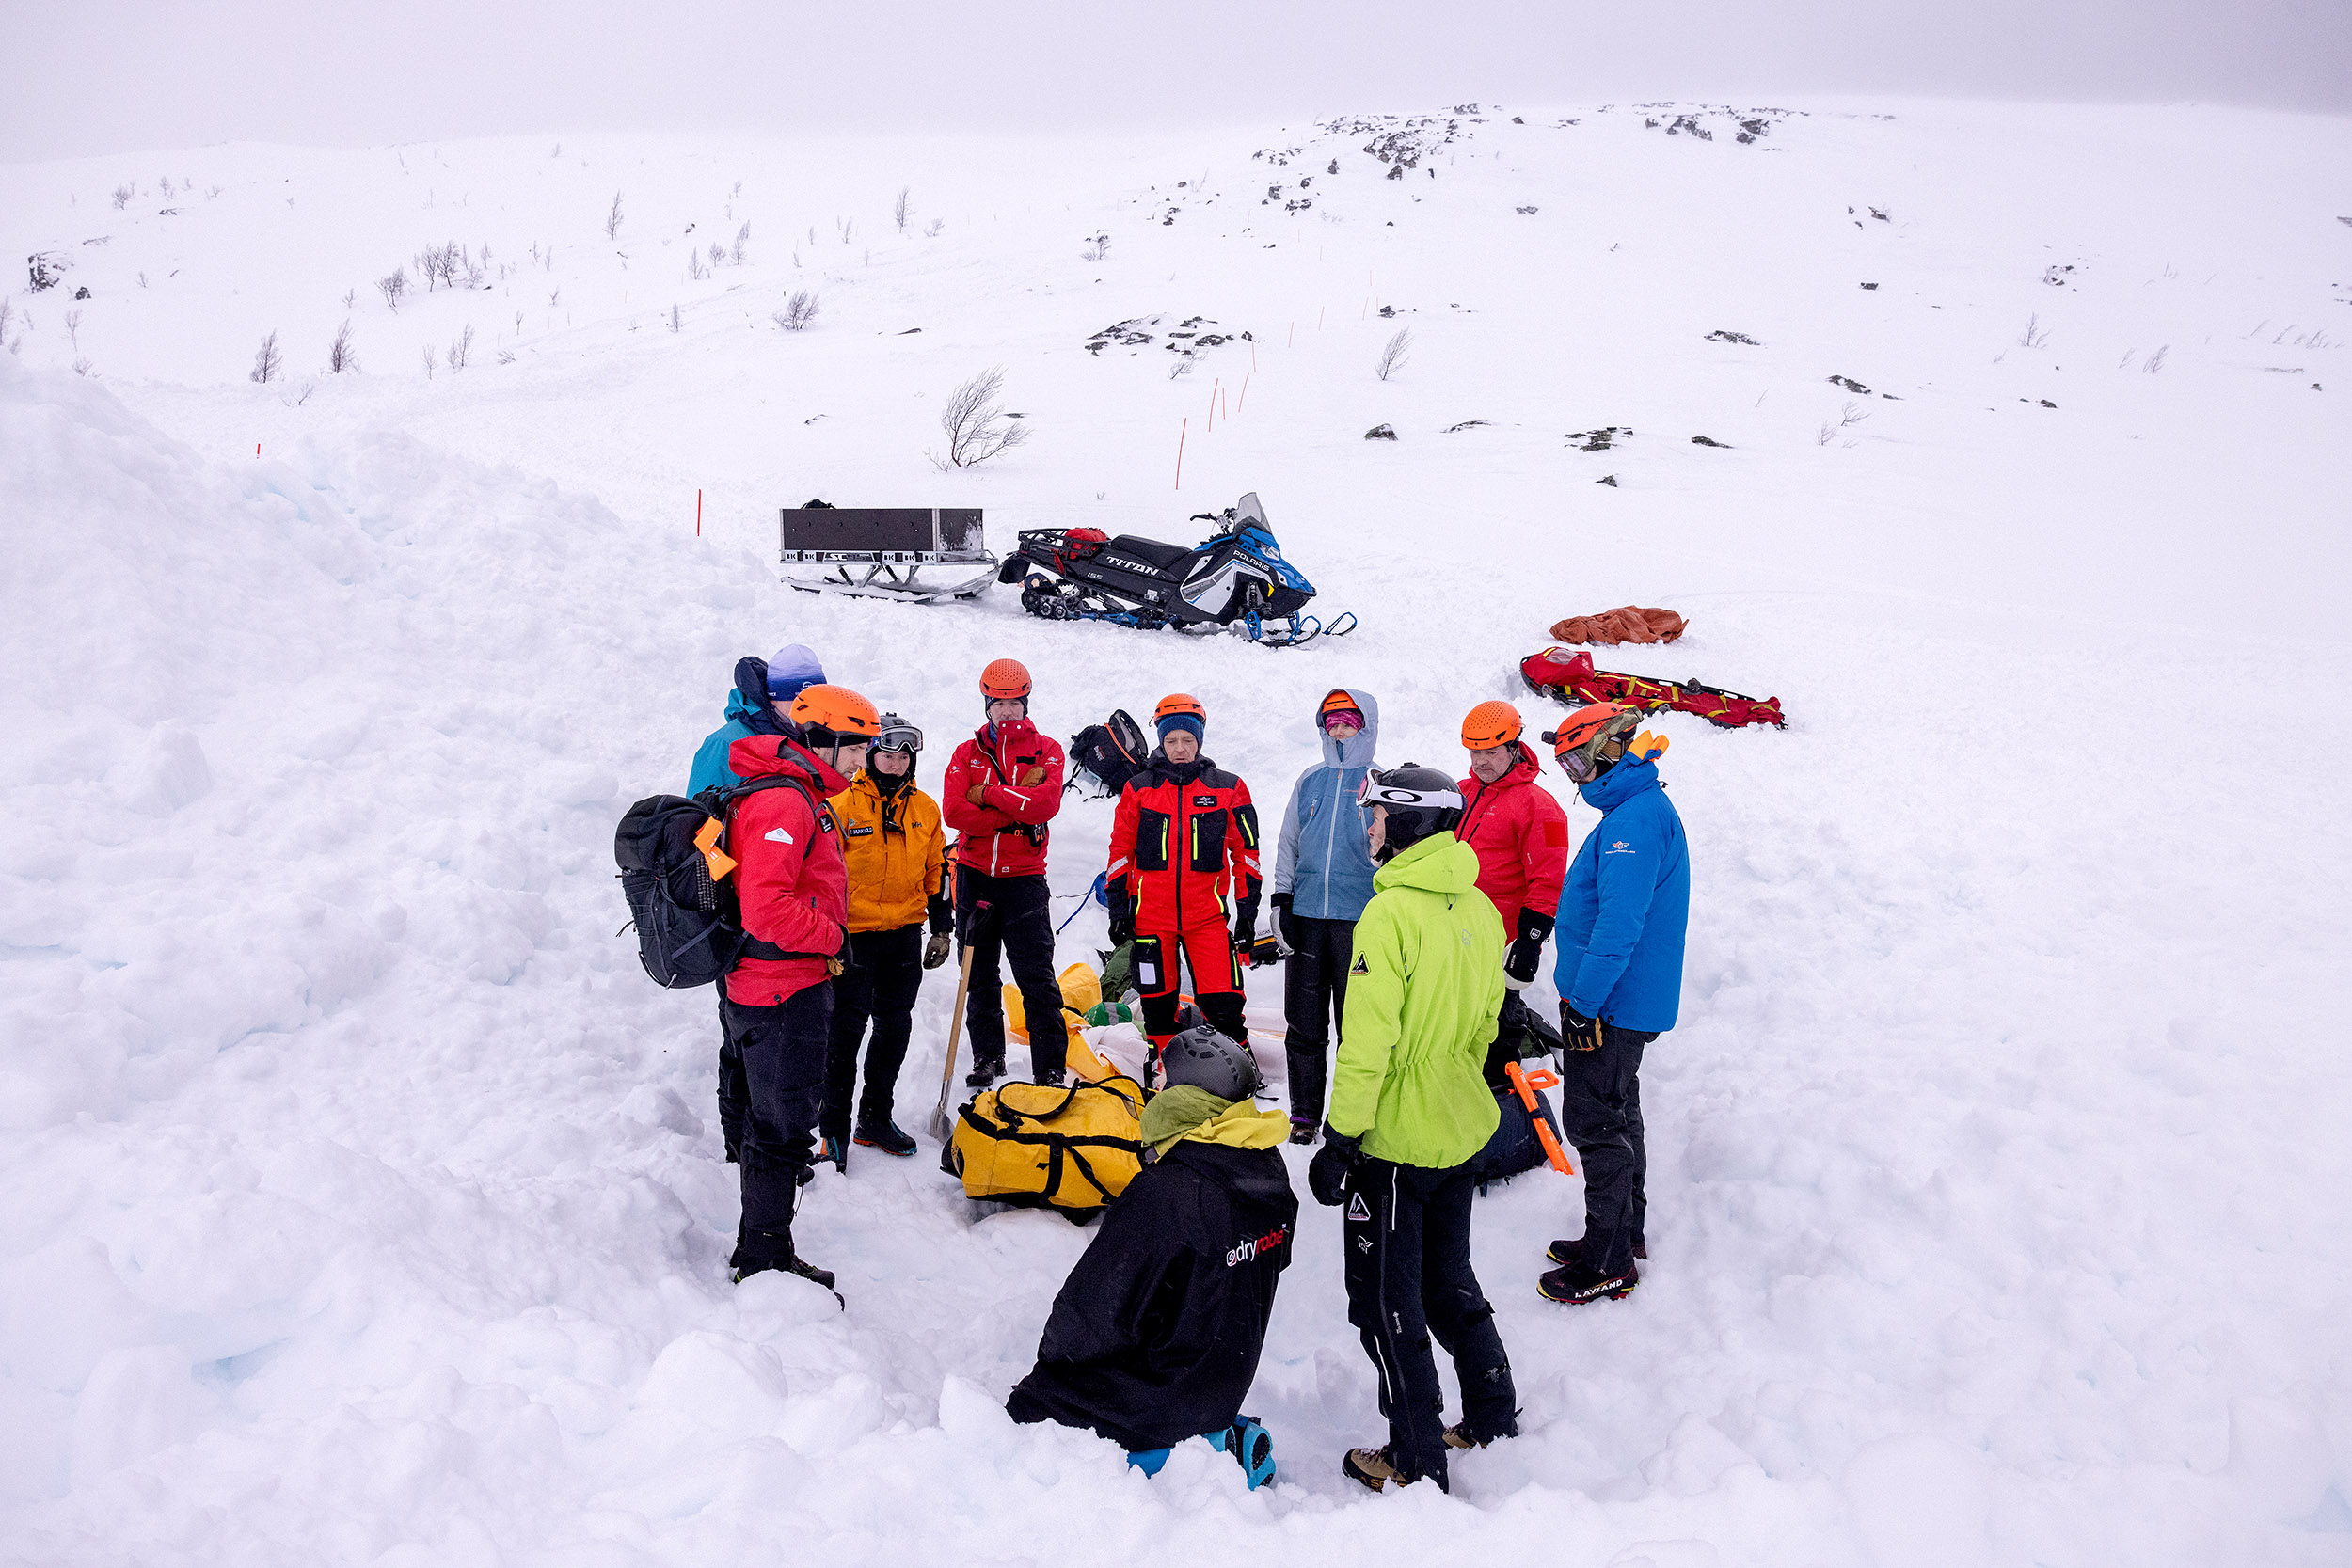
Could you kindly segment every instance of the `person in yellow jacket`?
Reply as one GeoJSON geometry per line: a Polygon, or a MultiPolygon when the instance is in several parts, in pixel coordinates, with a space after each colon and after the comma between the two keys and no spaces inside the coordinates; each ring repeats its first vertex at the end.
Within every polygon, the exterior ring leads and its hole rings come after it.
{"type": "Polygon", "coordinates": [[[893,1121],[895,1085],[911,1037],[911,1016],[924,972],[946,961],[953,905],[946,888],[946,846],[939,803],[914,784],[915,759],[922,747],[921,731],[894,714],[884,714],[866,767],[829,803],[839,826],[848,876],[848,968],[835,979],[824,1101],[819,1122],[824,1156],[845,1173],[849,1142],[852,1141],[899,1156],[911,1155],[918,1145],[893,1121]],[[866,1056],[865,1085],[851,1121],[860,1044],[871,1019],[872,1036],[866,1056]]]}

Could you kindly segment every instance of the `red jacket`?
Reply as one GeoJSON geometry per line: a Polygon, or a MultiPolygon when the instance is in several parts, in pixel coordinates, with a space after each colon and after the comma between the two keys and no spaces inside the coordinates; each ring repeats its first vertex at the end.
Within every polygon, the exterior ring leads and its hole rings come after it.
{"type": "Polygon", "coordinates": [[[1564,810],[1536,782],[1540,764],[1534,752],[1519,741],[1518,762],[1504,777],[1489,786],[1471,777],[1458,781],[1466,807],[1455,835],[1478,853],[1481,870],[1476,883],[1502,913],[1506,936],[1516,938],[1520,909],[1530,908],[1550,920],[1558,910],[1568,856],[1568,831],[1564,810]]]}
{"type": "Polygon", "coordinates": [[[942,790],[946,823],[958,832],[957,862],[993,878],[1044,875],[1049,834],[1045,826],[1057,812],[1062,799],[1065,760],[1062,747],[1025,719],[983,728],[957,748],[948,766],[942,790]],[[983,785],[983,803],[974,806],[967,798],[971,785],[983,785]],[[1021,784],[1023,776],[1041,768],[1044,777],[1034,784],[1021,784]]]}
{"type": "Polygon", "coordinates": [[[1254,910],[1260,901],[1259,823],[1246,783],[1203,759],[1177,766],[1156,752],[1144,769],[1126,784],[1118,803],[1110,840],[1106,889],[1115,908],[1122,897],[1134,899],[1137,931],[1174,933],[1225,918],[1218,892],[1230,873],[1237,905],[1254,910]]]}
{"type": "MultiPolygon", "coordinates": [[[[735,874],[744,927],[754,937],[790,952],[830,956],[843,949],[847,916],[847,876],[841,840],[826,798],[847,787],[839,774],[794,743],[772,736],[752,736],[731,743],[727,766],[747,784],[779,776],[797,776],[814,798],[814,809],[799,789],[776,786],[746,796],[732,806],[724,843],[739,864],[735,874]]],[[[745,957],[725,977],[726,996],[739,1006],[770,1006],[828,977],[824,958],[762,958],[745,957]]]]}

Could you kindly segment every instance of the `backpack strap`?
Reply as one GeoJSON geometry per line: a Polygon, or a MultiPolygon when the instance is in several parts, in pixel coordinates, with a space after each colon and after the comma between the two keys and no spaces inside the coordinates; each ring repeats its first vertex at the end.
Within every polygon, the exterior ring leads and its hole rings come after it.
{"type": "MultiPolygon", "coordinates": [[[[731,822],[733,805],[750,795],[775,788],[790,788],[800,795],[810,809],[812,817],[821,820],[821,811],[808,787],[798,778],[788,775],[771,775],[725,788],[707,789],[694,800],[712,816],[731,822]]],[[[767,960],[805,959],[828,959],[837,955],[787,950],[750,934],[746,929],[739,957],[767,960]]]]}

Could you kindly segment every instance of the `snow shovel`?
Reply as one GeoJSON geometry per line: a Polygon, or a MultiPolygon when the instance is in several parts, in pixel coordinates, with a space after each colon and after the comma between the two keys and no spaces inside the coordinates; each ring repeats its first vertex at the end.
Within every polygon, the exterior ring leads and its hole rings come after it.
{"type": "Polygon", "coordinates": [[[931,1136],[944,1144],[948,1140],[952,1128],[949,1112],[949,1104],[967,994],[972,972],[974,950],[969,944],[962,948],[959,983],[952,1010],[939,1100],[929,1127],[931,1136]]]}

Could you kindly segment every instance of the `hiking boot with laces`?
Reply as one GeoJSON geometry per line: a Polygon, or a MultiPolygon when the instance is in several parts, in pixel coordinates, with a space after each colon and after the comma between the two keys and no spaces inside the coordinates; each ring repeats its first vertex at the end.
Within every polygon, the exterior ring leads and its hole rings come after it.
{"type": "Polygon", "coordinates": [[[1587,1267],[1580,1260],[1548,1272],[1539,1276],[1538,1291],[1546,1299],[1565,1305],[1581,1306],[1603,1300],[1620,1299],[1631,1293],[1639,1284],[1638,1267],[1629,1265],[1624,1273],[1605,1275],[1587,1267]]]}
{"type": "Polygon", "coordinates": [[[1390,1481],[1401,1486],[1408,1485],[1421,1478],[1402,1472],[1390,1460],[1388,1449],[1384,1448],[1355,1448],[1348,1451],[1343,1462],[1343,1474],[1375,1492],[1381,1492],[1390,1481]]]}
{"type": "MultiPolygon", "coordinates": [[[[1553,1240],[1546,1255],[1554,1264],[1568,1265],[1580,1263],[1585,1238],[1553,1240]]],[[[1633,1258],[1638,1260],[1648,1260],[1645,1240],[1637,1239],[1632,1244],[1631,1250],[1633,1258]]]]}
{"type": "Polygon", "coordinates": [[[967,1087],[987,1088],[1004,1074],[1006,1065],[1003,1056],[975,1056],[973,1068],[964,1080],[967,1087]]]}
{"type": "Polygon", "coordinates": [[[913,1155],[917,1149],[917,1141],[896,1126],[895,1122],[885,1119],[878,1123],[867,1123],[860,1126],[854,1135],[854,1142],[862,1146],[876,1148],[892,1156],[904,1157],[913,1155]]]}

